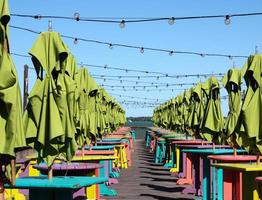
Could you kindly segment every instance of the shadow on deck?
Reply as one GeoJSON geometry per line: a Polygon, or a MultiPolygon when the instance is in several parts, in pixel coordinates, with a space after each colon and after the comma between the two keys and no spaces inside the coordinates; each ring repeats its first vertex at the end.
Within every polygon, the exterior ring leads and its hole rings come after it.
{"type": "Polygon", "coordinates": [[[135,151],[132,156],[132,167],[125,170],[121,170],[121,176],[119,179],[119,184],[111,186],[118,191],[118,196],[114,197],[105,197],[105,199],[112,199],[119,200],[123,199],[132,200],[188,200],[196,199],[193,195],[189,195],[181,194],[181,192],[184,188],[183,186],[179,186],[175,184],[177,178],[171,176],[169,170],[162,167],[162,165],[158,165],[154,164],[154,158],[153,154],[148,151],[145,147],[144,140],[140,139],[136,141],[135,151]]]}

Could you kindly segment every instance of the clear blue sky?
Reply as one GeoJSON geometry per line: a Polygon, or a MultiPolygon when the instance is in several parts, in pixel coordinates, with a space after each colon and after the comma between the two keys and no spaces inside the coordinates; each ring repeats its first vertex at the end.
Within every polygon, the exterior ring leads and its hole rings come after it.
{"type": "MultiPolygon", "coordinates": [[[[124,29],[120,29],[117,24],[103,24],[57,20],[53,20],[53,29],[66,35],[119,43],[169,49],[231,54],[248,55],[253,54],[257,44],[262,52],[262,16],[253,17],[233,18],[229,26],[224,25],[223,19],[198,20],[186,21],[177,21],[172,27],[166,22],[157,22],[137,24],[127,24],[124,29]]],[[[82,17],[170,17],[240,13],[253,12],[262,12],[262,4],[260,0],[241,1],[237,0],[197,0],[186,0],[180,1],[170,0],[154,1],[128,0],[103,1],[69,0],[65,1],[59,0],[27,0],[21,1],[9,0],[10,13],[72,16],[77,11],[82,17]]],[[[146,52],[142,54],[135,50],[131,49],[115,48],[111,50],[106,46],[81,42],[74,46],[73,40],[63,39],[79,62],[128,68],[135,69],[157,71],[173,74],[181,74],[226,72],[232,65],[232,60],[225,58],[213,58],[185,55],[178,55],[170,56],[164,53],[146,52]]],[[[38,36],[10,28],[11,52],[26,54],[38,36]]],[[[140,92],[131,90],[127,92],[121,91],[110,91],[113,93],[152,98],[169,99],[176,96],[180,91],[162,91],[140,92]]],[[[48,26],[48,19],[36,20],[12,17],[10,24],[25,27],[39,31],[46,31],[48,26]]],[[[20,84],[22,90],[23,67],[24,63],[33,66],[30,59],[13,56],[19,75],[20,84]]],[[[153,108],[127,108],[126,108],[127,116],[151,116],[153,108]]],[[[127,73],[93,68],[89,68],[90,72],[96,74],[125,75],[127,73]]],[[[199,82],[196,78],[190,79],[159,79],[159,82],[179,83],[184,82],[199,82]]],[[[35,81],[34,70],[29,72],[29,83],[30,89],[35,81]]],[[[246,59],[235,59],[235,65],[242,67],[246,59]]],[[[225,116],[227,111],[227,102],[223,100],[222,107],[225,116]]],[[[120,83],[107,81],[106,84],[119,85],[120,83]]],[[[127,75],[138,75],[131,72],[127,75]]],[[[97,83],[103,83],[100,79],[97,83]]],[[[148,81],[158,81],[156,80],[144,80],[148,81]]],[[[222,94],[226,94],[223,89],[222,94]]]]}

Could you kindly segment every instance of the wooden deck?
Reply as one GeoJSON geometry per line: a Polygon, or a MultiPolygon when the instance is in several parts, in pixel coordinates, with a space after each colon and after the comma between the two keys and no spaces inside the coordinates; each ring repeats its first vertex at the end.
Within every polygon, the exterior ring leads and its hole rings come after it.
{"type": "Polygon", "coordinates": [[[111,186],[118,191],[119,195],[115,197],[105,197],[105,199],[121,200],[123,199],[132,200],[187,200],[196,199],[196,197],[192,195],[187,195],[181,194],[182,189],[183,191],[184,186],[179,186],[175,184],[177,178],[171,176],[169,170],[162,167],[162,166],[154,164],[154,158],[153,154],[148,152],[148,149],[145,149],[145,144],[143,139],[137,139],[135,146],[135,151],[132,156],[133,162],[132,164],[133,166],[125,170],[121,170],[121,176],[118,184],[111,186]]]}

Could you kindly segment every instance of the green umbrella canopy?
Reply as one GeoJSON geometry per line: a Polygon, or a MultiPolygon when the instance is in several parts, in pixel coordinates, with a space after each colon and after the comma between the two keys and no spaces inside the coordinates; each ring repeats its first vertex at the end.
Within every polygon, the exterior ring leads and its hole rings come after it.
{"type": "Polygon", "coordinates": [[[106,127],[105,120],[104,110],[103,99],[103,90],[100,85],[97,93],[96,96],[96,112],[97,118],[96,116],[97,123],[96,121],[97,125],[98,132],[101,136],[105,131],[106,127]]]}
{"type": "Polygon", "coordinates": [[[89,130],[89,125],[90,119],[89,121],[88,98],[89,94],[88,87],[88,83],[89,75],[86,69],[82,67],[77,70],[75,77],[77,84],[76,107],[76,117],[75,115],[77,131],[76,137],[77,143],[79,146],[83,146],[85,144],[90,144],[91,138],[89,130]]]}
{"type": "Polygon", "coordinates": [[[97,134],[97,123],[96,116],[97,118],[96,109],[96,95],[98,91],[99,87],[93,78],[89,75],[88,78],[88,83],[87,81],[88,89],[88,94],[89,92],[88,99],[87,104],[88,104],[89,122],[89,130],[91,134],[92,137],[95,138],[97,134]]]}
{"type": "Polygon", "coordinates": [[[53,32],[42,32],[31,49],[29,53],[32,57],[32,61],[36,70],[37,75],[37,79],[33,88],[28,97],[28,104],[24,116],[24,128],[26,135],[27,143],[33,147],[38,151],[39,161],[44,160],[50,166],[57,155],[60,154],[64,155],[68,161],[73,157],[77,148],[75,140],[75,128],[69,111],[71,103],[70,101],[74,98],[76,86],[73,79],[72,75],[66,66],[67,59],[69,59],[69,51],[61,39],[59,33],[53,32]],[[41,77],[41,71],[42,69],[45,73],[44,77],[41,77]]]}
{"type": "Polygon", "coordinates": [[[208,93],[207,106],[205,110],[205,114],[203,120],[201,128],[201,133],[202,137],[203,137],[209,141],[212,141],[216,143],[219,141],[223,128],[223,117],[221,109],[220,100],[220,88],[218,80],[214,77],[210,77],[207,81],[208,89],[208,93]]]}
{"type": "Polygon", "coordinates": [[[204,93],[202,87],[203,89],[203,83],[199,83],[193,90],[193,95],[192,93],[194,100],[194,107],[192,113],[191,126],[195,133],[198,135],[200,130],[201,123],[203,119],[204,115],[205,107],[204,103],[203,98],[204,93]]]}
{"type": "Polygon", "coordinates": [[[255,55],[249,57],[247,61],[242,70],[245,80],[247,87],[247,91],[243,103],[240,116],[240,129],[238,130],[239,138],[237,138],[238,142],[245,147],[250,151],[254,151],[258,148],[261,153],[262,151],[262,126],[261,122],[262,118],[262,91],[261,93],[262,81],[261,77],[262,71],[262,55],[255,55]]]}
{"type": "Polygon", "coordinates": [[[225,124],[224,130],[225,136],[229,143],[234,144],[235,140],[235,135],[233,135],[236,127],[240,112],[241,104],[241,88],[242,78],[241,71],[238,69],[234,68],[229,70],[228,70],[227,74],[223,77],[222,82],[228,93],[229,97],[228,101],[229,109],[228,115],[225,124]]]}
{"type": "Polygon", "coordinates": [[[9,164],[10,161],[9,158],[12,159],[15,157],[15,152],[18,148],[26,146],[25,137],[23,129],[22,118],[22,110],[21,97],[17,74],[15,66],[9,53],[9,46],[8,25],[10,18],[7,0],[3,0],[0,4],[0,109],[0,131],[1,135],[0,140],[0,156],[0,162],[1,166],[9,164]],[[5,158],[1,158],[3,154],[5,158]]]}

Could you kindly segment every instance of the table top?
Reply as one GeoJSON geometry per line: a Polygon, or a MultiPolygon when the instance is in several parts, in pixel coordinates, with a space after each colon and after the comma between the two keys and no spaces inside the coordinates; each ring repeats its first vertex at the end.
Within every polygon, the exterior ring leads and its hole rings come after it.
{"type": "Polygon", "coordinates": [[[213,164],[211,165],[217,168],[227,169],[237,171],[262,171],[262,164],[258,164],[255,162],[251,162],[253,163],[219,163],[213,164]]]}
{"type": "MultiPolygon", "coordinates": [[[[114,155],[114,150],[84,150],[84,155],[114,155]]],[[[75,154],[75,155],[80,156],[81,156],[83,152],[81,151],[83,150],[77,150],[75,154]]]]}
{"type": "Polygon", "coordinates": [[[257,177],[256,180],[256,182],[261,183],[262,183],[262,177],[257,177]]]}
{"type": "Polygon", "coordinates": [[[257,156],[251,155],[211,155],[209,156],[208,157],[208,158],[214,160],[218,161],[231,162],[242,162],[255,161],[257,160],[257,156]]]}
{"type": "MultiPolygon", "coordinates": [[[[180,148],[193,149],[212,149],[213,147],[213,145],[207,144],[200,145],[198,144],[179,144],[176,146],[180,148]]],[[[215,145],[215,149],[231,149],[231,147],[227,145],[215,145]]]]}
{"type": "Polygon", "coordinates": [[[97,150],[108,150],[106,149],[110,150],[108,149],[114,149],[115,146],[113,145],[101,145],[99,146],[86,146],[85,149],[90,150],[88,149],[97,150]]]}
{"type": "Polygon", "coordinates": [[[174,141],[172,141],[172,144],[183,144],[185,145],[190,144],[188,145],[192,144],[194,145],[209,144],[213,144],[211,142],[200,140],[195,140],[190,139],[186,140],[182,140],[178,141],[180,140],[174,141]]]}
{"type": "MultiPolygon", "coordinates": [[[[93,169],[102,168],[103,166],[99,164],[91,163],[54,163],[52,166],[52,170],[55,171],[60,171],[81,170],[89,170],[93,169]]],[[[35,165],[34,164],[33,168],[43,171],[47,171],[48,170],[48,166],[46,164],[42,163],[43,164],[35,165]]]]}
{"type": "Polygon", "coordinates": [[[104,177],[98,177],[74,176],[71,177],[67,176],[60,176],[54,177],[50,180],[49,181],[47,176],[38,176],[36,177],[27,177],[17,178],[16,181],[16,185],[14,186],[7,184],[4,185],[5,188],[27,189],[57,189],[69,189],[73,190],[78,189],[83,187],[87,187],[92,185],[106,182],[108,179],[104,177]]]}
{"type": "MultiPolygon", "coordinates": [[[[192,153],[206,155],[210,155],[215,154],[213,155],[220,154],[233,154],[234,152],[234,150],[232,149],[215,149],[211,148],[209,149],[183,149],[182,151],[186,153],[192,153]]],[[[240,149],[237,150],[238,153],[245,152],[247,151],[240,149]]]]}
{"type": "Polygon", "coordinates": [[[101,141],[97,142],[98,147],[100,145],[119,145],[124,143],[120,141],[104,141],[100,142],[101,141]]]}
{"type": "Polygon", "coordinates": [[[90,161],[105,160],[113,160],[117,158],[116,156],[111,156],[95,155],[89,155],[87,156],[74,156],[72,160],[73,161],[90,161]]]}

